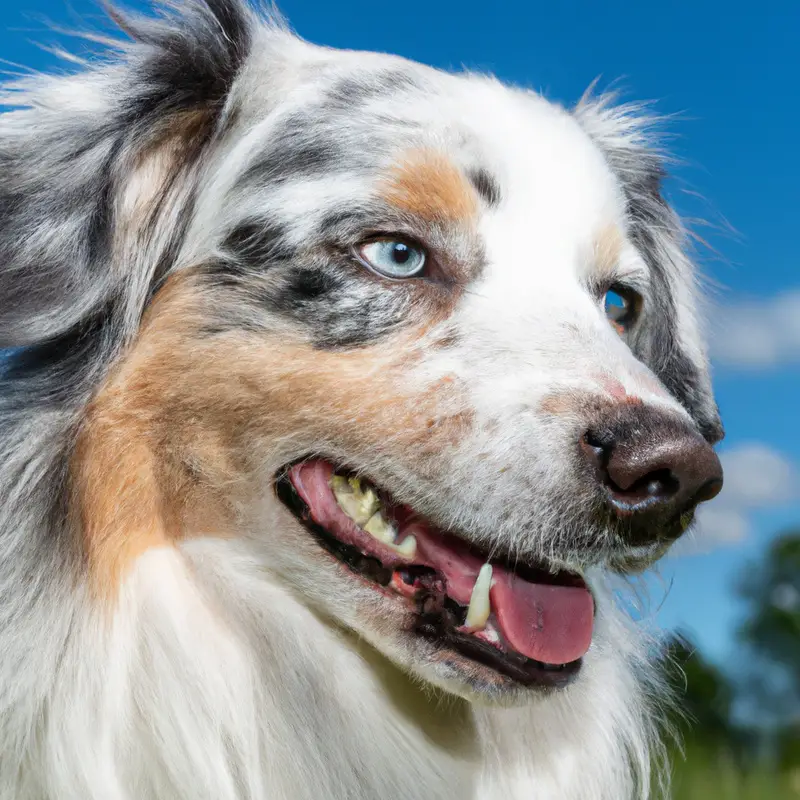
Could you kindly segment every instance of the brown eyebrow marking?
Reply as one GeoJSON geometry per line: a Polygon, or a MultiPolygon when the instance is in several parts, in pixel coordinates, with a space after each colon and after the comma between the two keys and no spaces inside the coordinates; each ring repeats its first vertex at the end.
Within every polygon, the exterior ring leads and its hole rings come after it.
{"type": "Polygon", "coordinates": [[[623,243],[623,235],[616,225],[610,224],[603,228],[595,238],[593,259],[597,277],[601,278],[605,277],[614,278],[619,262],[623,243]]]}
{"type": "Polygon", "coordinates": [[[430,150],[416,150],[408,153],[391,171],[382,191],[383,198],[395,207],[429,221],[440,221],[470,224],[477,216],[479,208],[477,192],[465,174],[444,154],[430,150]]]}

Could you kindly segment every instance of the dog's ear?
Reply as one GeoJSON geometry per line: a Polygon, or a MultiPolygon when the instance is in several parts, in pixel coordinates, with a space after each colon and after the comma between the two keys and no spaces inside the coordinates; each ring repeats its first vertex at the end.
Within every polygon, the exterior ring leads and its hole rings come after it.
{"type": "Polygon", "coordinates": [[[129,40],[110,44],[111,56],[72,75],[29,77],[5,87],[0,99],[10,110],[0,115],[0,348],[57,342],[60,338],[77,336],[113,310],[121,327],[135,328],[150,291],[180,244],[177,239],[192,199],[192,181],[208,148],[225,124],[230,89],[251,46],[254,27],[252,13],[244,0],[164,0],[154,17],[135,17],[109,12],[129,40]]]}
{"type": "Polygon", "coordinates": [[[630,235],[650,269],[652,290],[647,298],[650,312],[632,344],[635,354],[657,374],[665,386],[689,412],[705,437],[714,443],[723,437],[723,429],[712,391],[707,356],[697,314],[698,296],[696,270],[688,254],[687,234],[677,215],[662,196],[662,183],[665,176],[665,160],[652,134],[654,119],[637,106],[617,105],[613,94],[594,97],[588,92],[575,109],[576,117],[604,153],[609,165],[620,181],[626,196],[630,235]]]}

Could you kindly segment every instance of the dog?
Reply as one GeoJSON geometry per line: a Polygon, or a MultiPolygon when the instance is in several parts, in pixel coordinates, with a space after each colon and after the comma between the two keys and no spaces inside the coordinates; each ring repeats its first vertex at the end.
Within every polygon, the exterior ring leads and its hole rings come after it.
{"type": "Polygon", "coordinates": [[[0,797],[4,800],[423,800],[620,800],[651,797],[662,783],[661,684],[650,637],[617,606],[614,586],[651,565],[691,526],[695,506],[718,493],[723,475],[713,446],[723,436],[704,351],[695,273],[683,226],[661,192],[665,163],[647,110],[592,90],[572,109],[483,75],[447,73],[388,55],[332,50],[299,39],[279,17],[235,0],[167,0],[150,15],[111,13],[124,35],[67,74],[21,78],[4,89],[0,132],[0,346],[8,350],[0,392],[0,797]]]}

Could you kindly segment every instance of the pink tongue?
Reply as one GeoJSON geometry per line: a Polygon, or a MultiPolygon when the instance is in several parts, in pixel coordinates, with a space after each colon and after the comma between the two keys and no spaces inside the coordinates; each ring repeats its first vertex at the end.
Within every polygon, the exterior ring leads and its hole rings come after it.
{"type": "MultiPolygon", "coordinates": [[[[548,664],[565,664],[581,658],[588,650],[591,643],[594,611],[592,598],[586,586],[571,586],[529,582],[493,563],[493,579],[490,594],[491,607],[503,636],[510,647],[526,657],[548,664]]],[[[310,508],[314,519],[344,541],[380,559],[385,565],[396,567],[411,563],[432,567],[445,577],[447,594],[462,605],[469,604],[475,581],[483,562],[471,552],[460,539],[437,530],[404,507],[394,508],[399,530],[398,542],[413,534],[417,541],[417,554],[410,562],[396,554],[361,530],[339,509],[328,482],[333,471],[331,465],[323,461],[312,461],[293,467],[292,482],[310,508]]]]}
{"type": "MultiPolygon", "coordinates": [[[[528,582],[494,562],[490,603],[503,636],[512,648],[526,657],[548,664],[565,664],[581,658],[590,648],[593,629],[594,604],[587,587],[528,582]]],[[[402,537],[413,534],[418,542],[418,553],[415,562],[432,566],[446,577],[448,595],[463,605],[469,604],[475,581],[483,562],[452,536],[439,532],[423,522],[417,521],[401,525],[402,537]]]]}
{"type": "Polygon", "coordinates": [[[490,593],[491,605],[503,635],[511,647],[529,658],[548,664],[565,664],[583,657],[591,645],[593,623],[593,600],[586,587],[544,584],[528,582],[497,565],[493,565],[493,584],[490,593]]]}

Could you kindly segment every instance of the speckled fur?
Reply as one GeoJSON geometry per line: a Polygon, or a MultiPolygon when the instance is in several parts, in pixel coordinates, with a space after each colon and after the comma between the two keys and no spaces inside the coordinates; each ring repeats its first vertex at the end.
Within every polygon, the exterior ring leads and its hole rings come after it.
{"type": "Polygon", "coordinates": [[[649,797],[661,759],[658,707],[662,695],[644,634],[616,608],[609,587],[614,535],[590,516],[571,451],[594,403],[627,393],[716,439],[720,430],[694,307],[695,285],[679,222],[660,194],[662,164],[641,110],[589,95],[572,112],[483,76],[447,74],[391,56],[335,51],[307,44],[237,0],[175,0],[159,5],[159,17],[117,19],[130,37],[71,75],[30,77],[5,88],[0,138],[0,347],[16,348],[4,368],[0,392],[0,791],[1,800],[301,800],[321,797],[354,800],[624,800],[649,797]],[[271,482],[282,464],[312,452],[353,463],[439,523],[490,549],[588,569],[599,608],[594,640],[578,680],[565,691],[544,694],[467,680],[403,627],[403,610],[329,560],[275,497],[271,482]],[[437,254],[438,280],[385,283],[352,260],[349,248],[375,228],[416,236],[437,254]],[[596,288],[599,274],[627,279],[645,295],[646,317],[630,342],[621,340],[605,320],[596,288]]]}

